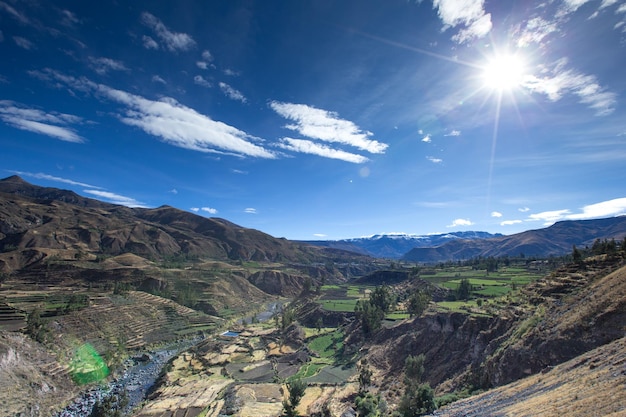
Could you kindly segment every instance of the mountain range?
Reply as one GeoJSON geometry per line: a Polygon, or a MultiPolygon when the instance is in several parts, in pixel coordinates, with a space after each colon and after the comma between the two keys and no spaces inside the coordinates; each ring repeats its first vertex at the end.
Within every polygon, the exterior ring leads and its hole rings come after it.
{"type": "Polygon", "coordinates": [[[557,256],[571,253],[573,245],[580,247],[591,246],[596,239],[623,239],[626,235],[626,216],[591,220],[563,221],[543,229],[531,230],[508,236],[477,231],[456,232],[432,235],[387,234],[334,241],[292,241],[282,238],[276,238],[257,230],[245,228],[220,218],[208,218],[167,206],[151,209],[120,206],[81,196],[71,191],[32,185],[16,175],[0,180],[0,271],[9,272],[40,261],[47,257],[74,259],[93,257],[100,255],[112,256],[131,253],[147,259],[161,259],[171,257],[202,257],[214,260],[260,261],[302,263],[350,262],[368,257],[383,258],[426,263],[472,259],[476,257],[527,256],[557,256]]]}

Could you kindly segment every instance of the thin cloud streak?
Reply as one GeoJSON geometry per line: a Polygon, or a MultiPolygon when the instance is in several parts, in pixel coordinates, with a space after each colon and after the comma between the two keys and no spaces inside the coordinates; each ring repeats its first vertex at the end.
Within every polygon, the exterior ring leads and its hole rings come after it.
{"type": "Polygon", "coordinates": [[[82,122],[82,118],[72,115],[55,112],[47,113],[38,109],[29,108],[14,102],[5,100],[0,100],[0,119],[9,125],[18,129],[24,130],[48,136],[64,141],[76,143],[83,143],[84,139],[77,134],[73,129],[66,126],[69,124],[82,122]]]}
{"type": "Polygon", "coordinates": [[[342,160],[348,162],[359,164],[369,161],[369,159],[361,155],[351,153],[344,151],[331,148],[330,147],[307,140],[289,138],[282,138],[278,146],[283,149],[295,152],[303,153],[321,156],[323,157],[342,160]]]}
{"type": "Polygon", "coordinates": [[[144,208],[148,207],[133,198],[106,191],[86,189],[84,192],[105,199],[114,204],[121,205],[129,207],[137,207],[144,208]]]}
{"type": "Polygon", "coordinates": [[[307,137],[328,142],[335,142],[351,146],[376,154],[383,154],[389,145],[372,139],[373,132],[363,131],[356,125],[350,121],[339,118],[337,113],[332,112],[301,104],[288,103],[272,101],[269,106],[281,116],[287,119],[295,122],[295,124],[290,124],[285,126],[286,128],[297,132],[307,137]]]}
{"type": "Polygon", "coordinates": [[[23,177],[27,177],[46,180],[64,183],[67,184],[95,189],[102,189],[102,187],[95,186],[90,184],[80,182],[69,179],[54,176],[49,174],[41,173],[35,173],[20,171],[8,171],[23,177]]]}

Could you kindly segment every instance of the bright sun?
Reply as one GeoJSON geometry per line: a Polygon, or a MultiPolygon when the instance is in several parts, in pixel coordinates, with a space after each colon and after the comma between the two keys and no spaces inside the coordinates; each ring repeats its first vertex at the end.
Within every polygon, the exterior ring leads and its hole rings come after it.
{"type": "Polygon", "coordinates": [[[525,67],[524,61],[520,56],[512,54],[501,54],[491,58],[483,68],[482,78],[484,86],[492,90],[503,91],[510,91],[521,85],[524,77],[525,67]]]}

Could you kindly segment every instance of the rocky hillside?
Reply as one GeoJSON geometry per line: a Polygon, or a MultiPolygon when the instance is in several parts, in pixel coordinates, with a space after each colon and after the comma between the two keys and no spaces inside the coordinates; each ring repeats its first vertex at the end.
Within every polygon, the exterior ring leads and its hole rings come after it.
{"type": "Polygon", "coordinates": [[[580,266],[571,265],[561,269],[525,288],[512,298],[508,306],[494,310],[489,314],[431,313],[381,330],[363,345],[368,362],[374,366],[379,389],[391,404],[396,403],[402,392],[402,374],[407,355],[425,354],[424,379],[441,394],[466,389],[487,389],[503,385],[530,375],[546,372],[558,365],[623,337],[626,331],[626,268],[622,258],[609,260],[597,256],[580,266]]]}
{"type": "Polygon", "coordinates": [[[433,416],[446,417],[489,416],[525,416],[529,415],[549,417],[572,416],[621,416],[626,414],[626,396],[623,391],[626,384],[626,372],[623,367],[626,362],[626,338],[620,338],[555,367],[544,373],[538,374],[470,398],[459,401],[436,412],[433,416]]]}
{"type": "Polygon", "coordinates": [[[457,239],[441,245],[429,247],[416,247],[404,255],[402,259],[407,261],[433,263],[454,260],[465,260],[478,257],[496,257],[525,255],[542,257],[559,256],[571,253],[573,245],[580,247],[591,246],[596,239],[609,239],[622,240],[626,235],[626,215],[614,218],[572,221],[562,221],[544,229],[532,230],[508,236],[495,237],[486,239],[457,239]]]}

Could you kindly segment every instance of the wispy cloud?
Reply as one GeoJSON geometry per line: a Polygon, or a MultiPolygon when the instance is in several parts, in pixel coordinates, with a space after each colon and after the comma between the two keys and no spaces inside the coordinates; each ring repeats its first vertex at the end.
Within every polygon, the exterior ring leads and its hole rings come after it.
{"type": "Polygon", "coordinates": [[[301,104],[297,104],[272,101],[269,106],[280,115],[286,119],[294,121],[296,123],[284,126],[288,129],[298,132],[307,137],[328,142],[333,142],[347,145],[376,154],[384,153],[388,146],[387,144],[371,139],[373,132],[362,131],[357,125],[350,121],[339,118],[337,113],[332,112],[301,104]]]}
{"type": "Polygon", "coordinates": [[[444,24],[444,31],[451,27],[461,26],[462,28],[451,38],[456,42],[461,44],[477,38],[481,38],[487,35],[492,29],[491,15],[485,12],[484,7],[484,0],[433,0],[433,6],[438,12],[440,18],[444,24]]]}
{"type": "Polygon", "coordinates": [[[523,221],[521,220],[505,220],[500,223],[501,226],[506,226],[518,224],[523,223],[523,221]]]}
{"type": "Polygon", "coordinates": [[[218,212],[218,210],[214,208],[208,207],[202,207],[201,210],[210,214],[217,214],[218,212]]]}
{"type": "Polygon", "coordinates": [[[128,68],[120,61],[108,58],[102,57],[89,57],[88,59],[90,67],[97,73],[101,75],[105,75],[110,71],[128,71],[128,68]]]}
{"type": "Polygon", "coordinates": [[[556,22],[546,20],[540,17],[535,17],[526,22],[522,29],[519,32],[517,39],[517,47],[526,47],[532,44],[542,44],[545,38],[552,33],[558,32],[558,26],[556,22]]]}
{"type": "Polygon", "coordinates": [[[432,156],[427,156],[426,159],[433,163],[438,164],[443,162],[443,159],[434,157],[432,156]]]}
{"type": "Polygon", "coordinates": [[[30,50],[35,49],[35,47],[34,43],[27,39],[19,36],[13,36],[13,39],[17,46],[21,48],[26,50],[30,50]]]}
{"type": "Polygon", "coordinates": [[[333,159],[337,159],[353,163],[366,163],[369,159],[361,155],[348,152],[342,150],[334,149],[322,144],[307,140],[288,138],[286,137],[281,139],[278,145],[280,148],[291,151],[315,155],[333,159]]]}
{"type": "Polygon", "coordinates": [[[61,19],[60,23],[64,26],[68,27],[72,27],[82,23],[82,20],[77,17],[76,14],[68,10],[61,10],[61,19]]]}
{"type": "Polygon", "coordinates": [[[313,236],[319,238],[323,238],[327,237],[327,235],[322,233],[317,233],[313,234],[313,236]]]}
{"type": "Polygon", "coordinates": [[[11,101],[0,100],[0,119],[6,123],[16,128],[48,136],[68,142],[81,143],[85,141],[75,131],[66,125],[72,124],[81,123],[82,119],[77,116],[55,112],[51,112],[47,113],[41,110],[27,107],[11,101]]]}
{"type": "Polygon", "coordinates": [[[545,225],[549,225],[561,220],[580,220],[618,216],[622,215],[626,215],[626,198],[617,198],[614,199],[588,205],[582,207],[579,212],[573,212],[569,209],[563,209],[532,214],[528,217],[528,221],[542,221],[545,225]]]}
{"type": "Polygon", "coordinates": [[[145,49],[152,50],[158,50],[159,46],[157,42],[151,37],[146,35],[145,34],[142,38],[143,45],[145,49]]]}
{"type": "Polygon", "coordinates": [[[116,102],[126,107],[123,113],[119,118],[121,122],[131,126],[137,127],[171,145],[200,152],[229,154],[231,155],[275,159],[277,154],[253,142],[257,142],[261,140],[225,123],[213,119],[181,104],[172,98],[164,97],[159,100],[152,100],[104,85],[95,83],[85,78],[75,78],[50,70],[31,74],[44,80],[50,79],[62,82],[79,91],[90,94],[94,93],[100,98],[116,102]]]}
{"type": "MultiPolygon", "coordinates": [[[[196,43],[192,37],[185,33],[181,33],[173,32],[162,23],[163,22],[153,15],[147,12],[143,12],[141,15],[141,23],[154,31],[156,36],[158,37],[165,46],[166,49],[172,52],[185,51],[194,47],[196,43]]],[[[144,36],[144,46],[146,46],[146,40],[144,36]]]]}
{"type": "Polygon", "coordinates": [[[498,218],[499,218],[503,216],[502,213],[495,211],[494,211],[491,213],[491,217],[498,218]]]}
{"type": "Polygon", "coordinates": [[[90,188],[95,189],[103,189],[100,187],[81,182],[76,181],[43,173],[35,173],[20,171],[8,171],[20,176],[45,180],[63,183],[77,186],[90,188]]]}
{"type": "Polygon", "coordinates": [[[450,133],[445,134],[444,136],[447,136],[456,137],[461,135],[461,131],[457,130],[451,130],[450,133]]]}
{"type": "Polygon", "coordinates": [[[583,74],[571,69],[567,69],[567,59],[561,59],[553,64],[551,69],[546,69],[544,74],[539,77],[532,75],[527,75],[522,85],[531,91],[546,95],[549,100],[554,101],[558,101],[566,94],[572,94],[578,97],[580,102],[586,104],[596,111],[596,115],[602,116],[607,115],[613,112],[617,101],[617,97],[615,93],[608,91],[600,85],[595,76],[583,74]]]}
{"type": "Polygon", "coordinates": [[[168,192],[171,193],[175,195],[179,194],[178,193],[178,190],[175,188],[172,189],[168,192]]]}
{"type": "Polygon", "coordinates": [[[432,138],[430,134],[428,134],[424,136],[421,140],[421,141],[426,143],[430,143],[432,142],[432,138]]]}
{"type": "Polygon", "coordinates": [[[31,23],[29,18],[24,14],[18,11],[10,5],[5,2],[0,2],[0,10],[3,10],[13,17],[15,19],[21,23],[24,24],[30,25],[31,23]]]}
{"type": "Polygon", "coordinates": [[[235,89],[229,85],[223,82],[220,82],[219,85],[220,88],[225,95],[233,100],[239,101],[243,103],[246,103],[247,101],[246,97],[239,91],[235,89]]]}
{"type": "Polygon", "coordinates": [[[167,83],[163,78],[158,75],[154,75],[152,78],[153,83],[154,82],[161,83],[161,84],[166,85],[167,83]]]}
{"type": "Polygon", "coordinates": [[[206,88],[210,88],[212,87],[211,83],[202,76],[201,75],[198,75],[194,76],[194,83],[201,86],[206,88]]]}
{"type": "Polygon", "coordinates": [[[530,208],[528,207],[521,207],[523,208],[519,208],[518,211],[522,212],[526,212],[530,211],[530,208]]]}
{"type": "Polygon", "coordinates": [[[244,211],[245,213],[252,214],[257,214],[257,209],[255,208],[245,208],[244,211]]]}
{"type": "Polygon", "coordinates": [[[208,50],[204,50],[201,55],[202,59],[202,60],[196,62],[197,67],[204,70],[208,69],[211,64],[210,64],[213,60],[212,54],[208,50]]]}
{"type": "Polygon", "coordinates": [[[453,222],[449,225],[445,226],[449,228],[455,227],[468,226],[470,226],[474,224],[474,223],[468,219],[465,219],[460,218],[453,220],[453,222]]]}
{"type": "Polygon", "coordinates": [[[199,212],[200,210],[200,208],[198,207],[193,207],[189,209],[194,212],[199,212]]]}
{"type": "Polygon", "coordinates": [[[107,200],[111,203],[125,206],[130,207],[146,207],[144,204],[138,201],[133,198],[106,191],[99,190],[86,189],[84,192],[98,197],[107,200]]]}

